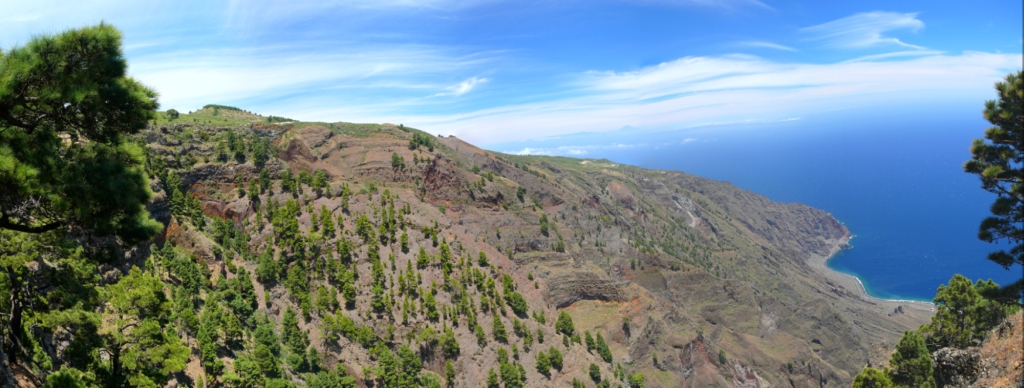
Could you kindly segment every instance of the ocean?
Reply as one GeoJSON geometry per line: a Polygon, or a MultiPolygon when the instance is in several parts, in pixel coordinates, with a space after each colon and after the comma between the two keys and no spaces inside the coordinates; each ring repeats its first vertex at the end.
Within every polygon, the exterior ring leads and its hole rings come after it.
{"type": "Polygon", "coordinates": [[[604,134],[580,134],[548,139],[502,144],[488,148],[503,151],[542,153],[610,160],[655,169],[677,170],[734,184],[780,202],[798,202],[830,212],[853,232],[852,249],[843,251],[827,263],[832,269],[859,277],[870,295],[881,298],[931,301],[938,286],[958,273],[973,279],[992,279],[1006,285],[1022,275],[1019,266],[1008,272],[985,258],[989,252],[1000,247],[977,240],[977,230],[995,196],[981,189],[978,177],[962,172],[962,163],[969,158],[970,140],[980,137],[989,125],[976,112],[961,119],[938,118],[926,119],[898,116],[838,120],[825,116],[772,122],[724,124],[680,130],[657,132],[628,128],[604,134]]]}

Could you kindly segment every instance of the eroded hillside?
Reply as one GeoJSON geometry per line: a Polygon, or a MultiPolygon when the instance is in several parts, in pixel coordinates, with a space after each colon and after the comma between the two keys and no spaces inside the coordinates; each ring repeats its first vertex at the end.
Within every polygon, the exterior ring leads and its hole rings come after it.
{"type": "Polygon", "coordinates": [[[463,387],[489,386],[489,372],[504,386],[630,385],[642,374],[645,386],[845,386],[870,359],[873,345],[893,342],[905,330],[923,323],[920,315],[892,313],[891,306],[872,302],[822,276],[808,264],[843,248],[851,232],[826,212],[798,204],[781,204],[731,185],[678,172],[649,170],[602,161],[508,155],[485,151],[455,138],[440,138],[399,126],[284,122],[275,124],[240,111],[207,109],[155,124],[140,137],[148,145],[156,198],[149,210],[168,227],[153,247],[155,264],[191,312],[180,311],[177,329],[192,349],[188,370],[177,379],[182,383],[243,381],[256,364],[267,385],[291,382],[312,386],[342,375],[316,371],[337,369],[361,386],[403,386],[415,378],[463,387]],[[571,316],[573,328],[555,327],[561,313],[571,316]]]}

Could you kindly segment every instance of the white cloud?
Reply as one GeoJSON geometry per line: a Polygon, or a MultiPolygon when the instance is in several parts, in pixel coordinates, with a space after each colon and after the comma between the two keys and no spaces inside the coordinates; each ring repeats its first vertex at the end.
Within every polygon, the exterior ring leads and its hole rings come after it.
{"type": "Polygon", "coordinates": [[[680,141],[675,141],[656,143],[621,143],[599,144],[577,145],[568,145],[549,147],[525,147],[519,150],[501,151],[505,153],[520,155],[572,156],[581,156],[589,154],[591,151],[602,150],[616,150],[642,148],[652,148],[657,149],[663,147],[675,145],[683,145],[698,141],[696,138],[686,138],[680,141]]]}
{"type": "Polygon", "coordinates": [[[798,51],[797,49],[792,47],[770,42],[760,41],[749,41],[743,42],[736,43],[740,46],[750,47],[765,48],[773,49],[783,51],[795,52],[798,51]]]}
{"type": "Polygon", "coordinates": [[[928,56],[945,54],[944,52],[935,50],[914,50],[912,51],[903,51],[893,52],[863,56],[855,58],[845,61],[845,63],[871,61],[894,58],[928,56]]]}
{"type": "Polygon", "coordinates": [[[355,47],[333,51],[328,54],[295,54],[291,51],[276,47],[253,49],[216,50],[212,49],[175,52],[137,57],[131,61],[129,73],[145,84],[161,92],[162,107],[188,110],[209,103],[252,100],[268,100],[291,96],[301,96],[322,100],[316,104],[304,98],[298,98],[308,105],[302,109],[323,108],[323,101],[345,100],[347,105],[360,105],[363,110],[386,100],[391,109],[402,106],[402,99],[426,98],[431,90],[446,89],[453,95],[463,95],[487,79],[475,77],[452,86],[437,84],[438,80],[490,61],[487,55],[457,55],[441,48],[422,46],[381,45],[377,47],[355,47]],[[389,94],[385,97],[371,99],[371,95],[389,94]]]}
{"type": "Polygon", "coordinates": [[[673,5],[692,5],[716,8],[723,8],[732,9],[751,6],[764,9],[773,10],[773,8],[759,0],[642,0],[642,2],[673,5]]]}
{"type": "MultiPolygon", "coordinates": [[[[627,149],[647,147],[652,145],[645,143],[636,143],[632,144],[620,143],[612,143],[610,144],[572,145],[552,147],[526,147],[519,150],[502,151],[509,154],[526,155],[570,156],[578,156],[585,155],[594,150],[627,149]]],[[[681,143],[685,143],[696,139],[686,139],[681,143]]],[[[666,143],[662,145],[667,145],[670,143],[666,143]]]]}
{"type": "MultiPolygon", "coordinates": [[[[947,98],[991,98],[991,84],[1020,67],[1021,54],[976,53],[950,54],[911,46],[890,36],[895,31],[917,31],[925,25],[912,14],[877,12],[855,15],[801,30],[808,40],[831,48],[896,47],[901,51],[869,55],[838,63],[806,63],[773,61],[750,55],[687,57],[631,71],[595,71],[552,75],[551,67],[527,66],[499,47],[482,52],[469,48],[387,43],[410,41],[404,38],[368,36],[363,30],[386,32],[396,13],[474,6],[488,0],[462,2],[445,0],[321,3],[309,1],[286,5],[263,5],[240,1],[231,4],[161,1],[146,4],[115,1],[85,1],[66,5],[54,0],[31,2],[0,2],[0,14],[10,23],[0,30],[0,48],[24,42],[33,35],[106,20],[124,29],[131,75],[160,92],[162,107],[187,111],[209,103],[227,103],[255,111],[307,120],[400,123],[485,144],[581,132],[601,132],[632,125],[644,128],[667,129],[731,122],[771,121],[858,106],[888,106],[947,98]],[[247,37],[289,30],[265,26],[290,26],[322,12],[339,16],[338,24],[355,33],[350,36],[333,29],[311,27],[294,43],[276,46],[259,43],[280,41],[247,37]],[[350,17],[355,13],[372,8],[368,18],[350,17]],[[441,95],[461,98],[430,98],[441,95]]],[[[768,41],[750,41],[739,45],[789,51],[795,48],[768,41]]],[[[664,0],[682,4],[710,4],[704,0],[664,0]]],[[[757,6],[763,3],[738,0],[728,4],[757,6]]],[[[584,153],[586,147],[563,151],[584,153]]]]}
{"type": "MultiPolygon", "coordinates": [[[[472,92],[489,80],[476,76],[451,84],[453,76],[493,68],[495,55],[460,55],[438,48],[418,46],[392,46],[316,55],[291,56],[273,49],[245,50],[202,50],[141,57],[132,61],[130,73],[161,92],[162,107],[188,111],[208,103],[233,103],[255,111],[306,120],[402,123],[435,133],[454,134],[473,143],[487,144],[581,132],[602,132],[628,126],[665,129],[733,123],[775,121],[858,106],[887,106],[945,98],[986,98],[993,82],[1020,66],[1022,55],[969,52],[957,55],[928,51],[899,52],[836,63],[816,64],[780,62],[749,55],[731,55],[712,57],[687,57],[627,72],[595,71],[561,76],[554,86],[558,93],[535,98],[532,103],[502,104],[472,92]],[[469,105],[451,106],[456,100],[433,98],[439,91],[469,105]]],[[[529,98],[531,91],[515,91],[529,98]]]]}
{"type": "Polygon", "coordinates": [[[818,42],[826,46],[836,48],[862,48],[881,45],[895,45],[918,49],[924,48],[903,42],[896,38],[883,36],[884,33],[895,30],[910,30],[915,32],[924,27],[924,23],[916,18],[916,13],[874,12],[860,13],[848,17],[801,29],[803,33],[810,35],[809,40],[818,42]]]}
{"type": "Polygon", "coordinates": [[[457,84],[446,87],[446,92],[436,94],[435,96],[462,96],[475,88],[475,87],[490,80],[486,78],[471,77],[457,84]]]}
{"type": "Polygon", "coordinates": [[[452,133],[464,139],[482,144],[554,136],[567,133],[608,131],[627,125],[650,128],[675,128],[729,122],[749,122],[791,120],[795,116],[869,106],[889,107],[929,102],[953,98],[984,98],[990,93],[991,85],[1009,72],[1019,69],[1023,57],[1019,54],[1000,54],[969,52],[958,55],[932,55],[884,61],[867,60],[824,64],[782,63],[751,56],[689,57],[629,72],[589,72],[581,74],[571,86],[577,96],[534,103],[496,107],[449,115],[405,115],[400,122],[437,133],[452,133]]]}

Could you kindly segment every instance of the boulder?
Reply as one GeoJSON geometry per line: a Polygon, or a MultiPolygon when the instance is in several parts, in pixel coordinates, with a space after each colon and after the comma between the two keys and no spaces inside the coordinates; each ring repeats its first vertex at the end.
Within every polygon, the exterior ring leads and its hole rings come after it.
{"type": "Polygon", "coordinates": [[[940,386],[966,386],[977,379],[980,370],[979,366],[980,358],[978,348],[971,347],[966,349],[944,348],[938,350],[932,354],[933,363],[936,379],[936,383],[940,386]]]}

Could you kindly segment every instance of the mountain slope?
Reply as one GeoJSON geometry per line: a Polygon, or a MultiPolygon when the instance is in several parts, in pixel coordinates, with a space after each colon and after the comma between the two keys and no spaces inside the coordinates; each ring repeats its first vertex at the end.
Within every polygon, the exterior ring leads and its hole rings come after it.
{"type": "MultiPolygon", "coordinates": [[[[731,185],[678,172],[649,170],[597,160],[508,155],[486,151],[452,137],[440,138],[399,126],[338,123],[271,123],[236,110],[219,127],[210,108],[172,120],[158,122],[141,136],[151,149],[151,167],[163,180],[150,211],[169,226],[156,244],[180,247],[160,258],[194,257],[211,279],[197,299],[196,316],[209,317],[208,306],[232,306],[221,292],[234,278],[252,282],[253,318],[238,316],[244,334],[266,324],[279,337],[295,337],[281,325],[291,310],[298,315],[299,345],[275,353],[283,378],[301,382],[317,365],[302,366],[294,357],[308,343],[328,370],[339,364],[362,386],[370,378],[387,387],[386,353],[404,354],[404,344],[423,360],[424,376],[446,376],[446,359],[455,367],[454,386],[485,387],[488,370],[521,369],[527,386],[572,386],[574,379],[593,387],[591,363],[606,381],[628,383],[629,377],[642,372],[648,386],[781,386],[844,386],[868,362],[873,344],[889,343],[923,322],[923,314],[891,315],[892,305],[867,300],[826,278],[808,263],[843,248],[851,233],[828,213],[799,204],[781,204],[731,185]],[[612,356],[608,363],[597,350],[556,333],[555,317],[567,312],[580,338],[600,334],[612,356]],[[544,376],[535,365],[553,348],[563,355],[562,368],[544,376]],[[495,319],[504,326],[508,340],[495,339],[495,319]],[[345,286],[354,290],[354,302],[346,300],[345,286]],[[290,175],[303,181],[291,188],[290,175]]],[[[247,334],[237,340],[220,328],[212,342],[181,329],[195,351],[182,381],[226,381],[240,359],[255,354],[259,342],[247,334]],[[203,346],[213,347],[225,368],[203,365],[203,346]]],[[[170,269],[166,281],[178,285],[184,280],[170,269]]]]}

